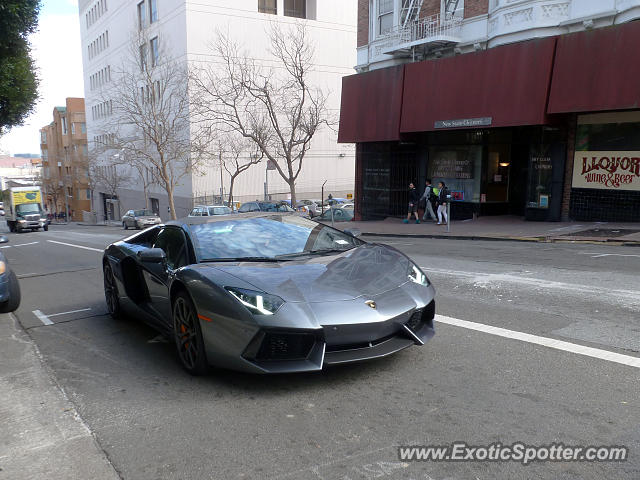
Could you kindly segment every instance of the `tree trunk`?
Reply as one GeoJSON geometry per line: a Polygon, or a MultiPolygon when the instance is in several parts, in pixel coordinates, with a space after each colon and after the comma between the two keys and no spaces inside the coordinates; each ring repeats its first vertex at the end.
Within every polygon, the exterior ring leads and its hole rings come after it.
{"type": "Polygon", "coordinates": [[[177,217],[175,207],[173,191],[173,188],[167,188],[167,192],[170,210],[171,219],[173,220],[177,220],[177,217]]]}
{"type": "Polygon", "coordinates": [[[233,199],[233,191],[235,179],[236,177],[233,175],[231,175],[230,178],[229,192],[228,201],[228,206],[233,209],[232,205],[233,199]]]}
{"type": "Polygon", "coordinates": [[[296,180],[291,180],[289,181],[291,200],[291,207],[295,209],[296,200],[295,181],[296,180]]]}

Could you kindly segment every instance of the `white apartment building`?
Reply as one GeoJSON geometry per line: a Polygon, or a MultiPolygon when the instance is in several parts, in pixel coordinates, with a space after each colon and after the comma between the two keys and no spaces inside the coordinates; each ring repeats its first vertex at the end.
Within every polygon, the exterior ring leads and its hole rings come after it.
{"type": "MultiPolygon", "coordinates": [[[[257,61],[267,64],[271,59],[268,49],[267,30],[272,22],[283,24],[305,21],[315,47],[314,82],[330,93],[328,107],[337,117],[340,105],[342,76],[351,74],[356,63],[357,0],[80,0],[79,7],[82,40],[88,140],[90,147],[100,133],[100,122],[108,121],[111,112],[102,92],[130,55],[130,45],[138,30],[143,29],[149,41],[148,51],[152,53],[159,43],[174,58],[188,66],[196,60],[216,63],[211,51],[211,45],[218,30],[236,38],[257,61]]],[[[323,181],[325,194],[344,197],[353,192],[355,151],[353,145],[337,143],[337,131],[324,127],[313,139],[312,146],[305,159],[296,190],[298,198],[319,198],[323,181]]],[[[211,167],[205,173],[186,176],[176,190],[176,213],[178,217],[187,215],[194,203],[229,191],[226,172],[221,178],[219,169],[211,167]]],[[[266,171],[266,162],[253,166],[237,178],[234,187],[234,202],[263,198],[265,179],[272,199],[287,199],[288,187],[275,170],[266,171]]],[[[129,185],[117,191],[118,209],[113,208],[114,203],[106,189],[97,186],[94,195],[94,209],[100,218],[109,209],[114,217],[132,208],[142,208],[144,204],[143,189],[129,185]]],[[[152,186],[149,193],[149,207],[157,211],[165,220],[168,216],[168,202],[163,189],[152,186]]]]}

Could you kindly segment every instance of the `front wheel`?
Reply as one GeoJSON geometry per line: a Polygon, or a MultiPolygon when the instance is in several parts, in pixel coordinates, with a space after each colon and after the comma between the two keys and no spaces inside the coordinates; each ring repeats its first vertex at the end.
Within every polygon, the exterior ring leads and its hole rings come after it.
{"type": "Polygon", "coordinates": [[[106,302],[109,314],[115,319],[120,318],[122,314],[122,311],[119,300],[119,294],[115,278],[111,267],[109,264],[105,264],[103,269],[104,289],[106,302]]]}
{"type": "Polygon", "coordinates": [[[128,226],[126,222],[123,222],[123,228],[126,230],[128,230],[128,226]]]}
{"type": "Polygon", "coordinates": [[[173,306],[173,318],[175,342],[179,358],[184,368],[192,375],[201,375],[207,372],[208,367],[202,334],[199,321],[195,307],[189,296],[186,292],[180,292],[174,301],[173,306]]]}
{"type": "Polygon", "coordinates": [[[48,225],[44,225],[43,227],[43,231],[47,231],[49,230],[49,226],[48,225]]]}

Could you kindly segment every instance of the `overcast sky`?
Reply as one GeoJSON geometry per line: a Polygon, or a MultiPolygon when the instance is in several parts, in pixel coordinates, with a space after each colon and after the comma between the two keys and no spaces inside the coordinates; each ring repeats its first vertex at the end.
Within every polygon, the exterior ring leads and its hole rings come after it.
{"type": "Polygon", "coordinates": [[[80,33],[77,0],[42,0],[42,7],[39,20],[39,29],[31,38],[33,53],[39,73],[40,84],[39,91],[39,98],[36,108],[23,126],[15,127],[0,138],[0,152],[12,154],[23,153],[40,154],[39,137],[39,129],[52,121],[52,111],[55,106],[64,105],[66,97],[84,97],[80,33]]]}

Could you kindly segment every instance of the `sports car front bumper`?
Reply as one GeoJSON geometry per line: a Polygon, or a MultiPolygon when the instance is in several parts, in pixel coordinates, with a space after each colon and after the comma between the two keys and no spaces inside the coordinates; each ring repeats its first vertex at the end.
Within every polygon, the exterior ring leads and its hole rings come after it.
{"type": "Polygon", "coordinates": [[[417,308],[385,321],[374,323],[360,323],[324,325],[320,330],[263,329],[258,332],[241,356],[264,373],[273,373],[311,371],[321,370],[324,365],[334,365],[369,360],[387,356],[414,345],[424,345],[434,334],[435,300],[422,308],[417,308]]]}

